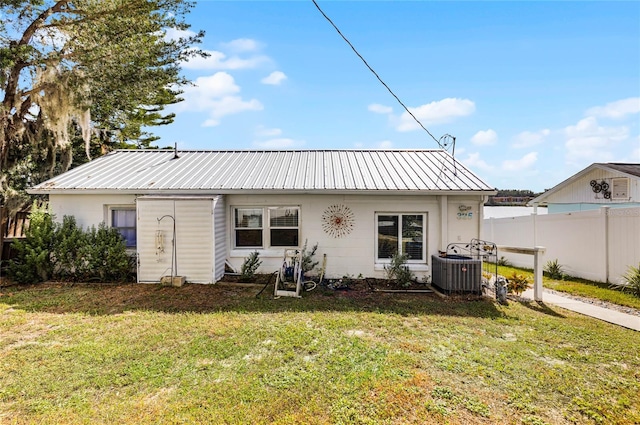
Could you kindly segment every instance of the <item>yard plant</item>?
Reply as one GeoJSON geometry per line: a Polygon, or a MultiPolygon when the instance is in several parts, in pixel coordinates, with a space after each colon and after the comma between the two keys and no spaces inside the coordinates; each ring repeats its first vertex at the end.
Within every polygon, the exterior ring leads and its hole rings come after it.
{"type": "Polygon", "coordinates": [[[640,422],[639,333],[553,307],[513,301],[503,307],[490,300],[443,299],[429,294],[390,294],[358,290],[344,291],[316,290],[299,299],[256,297],[257,288],[222,285],[186,285],[180,288],[155,285],[117,284],[46,284],[0,288],[0,423],[101,423],[144,424],[166,423],[287,424],[442,424],[632,424],[640,422]]]}
{"type": "Polygon", "coordinates": [[[130,279],[133,268],[132,260],[126,250],[125,244],[117,230],[102,223],[96,228],[94,227],[84,230],[76,224],[74,217],[65,215],[62,223],[55,223],[46,206],[34,204],[30,217],[30,223],[23,240],[16,239],[13,245],[17,253],[16,257],[9,262],[8,274],[17,283],[33,283],[46,281],[50,279],[69,281],[122,281],[130,279]]]}
{"type": "Polygon", "coordinates": [[[612,286],[616,289],[629,293],[637,297],[640,297],[640,262],[638,266],[639,267],[629,266],[626,273],[622,277],[620,283],[613,285],[612,286]]]}

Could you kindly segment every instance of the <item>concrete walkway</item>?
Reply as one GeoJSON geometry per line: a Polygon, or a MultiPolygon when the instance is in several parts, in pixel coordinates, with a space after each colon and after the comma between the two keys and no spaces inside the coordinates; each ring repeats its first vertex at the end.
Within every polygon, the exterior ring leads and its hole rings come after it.
{"type": "MultiPolygon", "coordinates": [[[[638,331],[640,331],[640,316],[625,313],[576,300],[553,293],[544,291],[542,297],[543,303],[555,305],[565,309],[621,326],[638,331]]],[[[522,298],[533,300],[534,296],[533,289],[530,289],[522,293],[522,298]]]]}

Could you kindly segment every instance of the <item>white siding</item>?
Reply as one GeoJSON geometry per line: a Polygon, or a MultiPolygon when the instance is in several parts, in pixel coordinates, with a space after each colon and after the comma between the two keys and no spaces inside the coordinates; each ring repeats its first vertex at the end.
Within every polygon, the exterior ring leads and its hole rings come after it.
{"type": "Polygon", "coordinates": [[[224,196],[218,196],[214,201],[214,251],[215,265],[214,278],[216,282],[224,276],[225,268],[225,264],[227,257],[227,250],[226,213],[225,200],[224,196]]]}
{"type": "MultiPolygon", "coordinates": [[[[453,242],[467,242],[480,236],[481,196],[393,195],[350,195],[286,194],[281,195],[253,194],[199,197],[138,197],[138,250],[140,266],[139,282],[158,282],[162,276],[171,274],[171,250],[173,221],[167,218],[158,223],[158,218],[168,214],[176,217],[177,243],[177,274],[186,276],[188,281],[207,283],[218,280],[224,272],[224,262],[227,258],[234,268],[239,269],[251,249],[233,249],[233,237],[232,208],[239,206],[300,206],[300,245],[307,239],[309,248],[318,242],[319,247],[316,259],[321,262],[323,254],[327,254],[327,276],[337,278],[347,275],[371,277],[384,277],[383,264],[376,263],[375,252],[377,240],[375,213],[426,213],[426,257],[424,263],[416,266],[416,275],[421,278],[430,275],[430,257],[453,242]],[[354,226],[351,233],[341,238],[334,238],[322,229],[322,213],[331,205],[345,205],[354,213],[354,226]],[[158,229],[165,234],[164,253],[156,252],[155,236],[158,229]],[[471,206],[473,217],[469,219],[458,219],[459,205],[471,206]],[[440,213],[441,201],[447,209],[445,217],[440,213]]],[[[84,226],[96,224],[105,219],[107,205],[136,205],[134,196],[78,195],[51,195],[51,203],[57,215],[62,211],[75,215],[84,226]]],[[[283,248],[267,248],[260,250],[262,260],[261,273],[270,273],[278,269],[282,260],[283,248]]]]}
{"type": "MultiPolygon", "coordinates": [[[[383,196],[349,195],[332,196],[326,195],[275,195],[271,196],[245,195],[227,195],[226,200],[228,215],[227,226],[228,254],[230,262],[235,269],[240,269],[244,259],[254,249],[233,249],[233,208],[244,206],[300,206],[300,242],[302,246],[306,239],[309,249],[318,242],[318,250],[315,259],[321,262],[323,254],[327,255],[326,276],[332,278],[339,278],[345,275],[372,277],[384,277],[383,264],[376,264],[375,251],[377,240],[377,232],[375,218],[377,212],[397,213],[404,212],[427,213],[427,222],[425,228],[427,235],[427,254],[423,266],[416,266],[416,275],[421,278],[430,275],[428,264],[432,254],[437,255],[441,242],[441,231],[442,227],[439,200],[438,196],[399,196],[387,197],[383,196]],[[354,217],[354,225],[351,233],[341,238],[335,238],[325,233],[322,227],[322,214],[330,205],[344,205],[352,210],[354,217]]],[[[479,238],[480,216],[478,212],[482,197],[459,197],[449,196],[449,215],[446,228],[448,235],[445,239],[445,243],[456,242],[459,236],[461,241],[468,242],[473,238],[479,238]],[[471,205],[475,214],[473,219],[465,220],[458,220],[456,214],[460,204],[471,205]]],[[[276,271],[281,265],[284,248],[267,248],[258,250],[263,261],[259,273],[269,273],[276,271]]]]}
{"type": "Polygon", "coordinates": [[[53,194],[49,196],[49,206],[54,213],[56,221],[61,222],[65,215],[74,216],[78,225],[84,228],[97,225],[102,222],[109,224],[108,206],[129,206],[135,209],[136,195],[71,195],[53,194]]]}
{"type": "Polygon", "coordinates": [[[640,202],[640,179],[629,177],[630,182],[629,189],[629,199],[622,200],[612,199],[605,199],[602,192],[596,193],[591,189],[590,180],[596,180],[597,182],[606,181],[612,190],[612,179],[623,176],[622,174],[609,171],[598,168],[594,168],[592,171],[570,183],[556,192],[549,195],[545,200],[548,204],[577,204],[584,203],[606,205],[610,205],[633,202],[640,202]]]}
{"type": "Polygon", "coordinates": [[[173,223],[175,217],[175,255],[174,268],[176,276],[184,276],[189,283],[214,283],[214,233],[213,228],[214,218],[213,213],[214,199],[183,198],[169,199],[157,199],[149,198],[138,198],[138,242],[139,270],[138,281],[143,282],[158,282],[162,276],[170,276],[172,271],[173,223]],[[161,231],[164,236],[164,250],[158,250],[156,243],[156,231],[161,231]]]}

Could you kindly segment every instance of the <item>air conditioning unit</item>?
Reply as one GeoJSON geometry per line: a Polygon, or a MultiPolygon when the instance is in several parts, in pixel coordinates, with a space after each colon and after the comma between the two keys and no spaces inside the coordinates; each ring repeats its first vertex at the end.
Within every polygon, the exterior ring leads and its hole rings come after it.
{"type": "Polygon", "coordinates": [[[446,293],[465,293],[482,294],[482,260],[460,255],[448,255],[444,257],[432,256],[432,285],[446,293]]]}

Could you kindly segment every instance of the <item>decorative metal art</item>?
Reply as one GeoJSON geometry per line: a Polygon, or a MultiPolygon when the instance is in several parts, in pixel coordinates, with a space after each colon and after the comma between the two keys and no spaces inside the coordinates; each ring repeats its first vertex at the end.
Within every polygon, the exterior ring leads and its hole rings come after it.
{"type": "Polygon", "coordinates": [[[590,185],[592,189],[596,194],[602,192],[604,198],[606,199],[610,199],[611,197],[611,193],[609,190],[610,186],[607,182],[603,180],[600,183],[596,180],[590,180],[590,185]]]}
{"type": "Polygon", "coordinates": [[[353,229],[354,223],[354,215],[350,208],[344,205],[332,205],[323,212],[322,219],[322,225],[324,232],[336,238],[340,238],[350,234],[353,229]]]}

